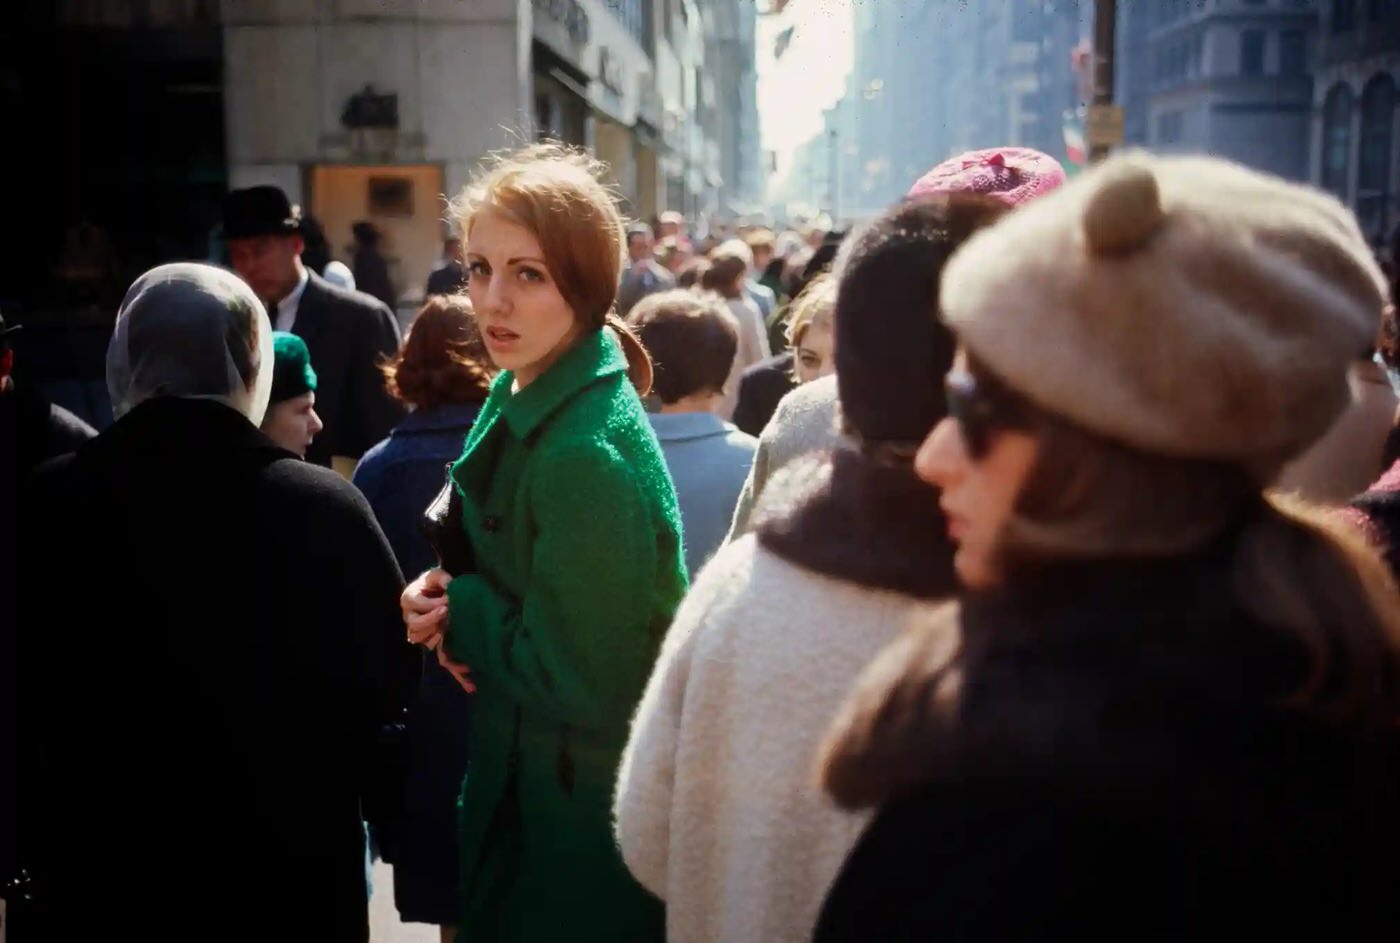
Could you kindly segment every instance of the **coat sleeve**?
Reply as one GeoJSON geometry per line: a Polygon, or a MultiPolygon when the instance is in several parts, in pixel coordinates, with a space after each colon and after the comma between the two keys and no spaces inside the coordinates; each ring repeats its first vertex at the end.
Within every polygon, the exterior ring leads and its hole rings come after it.
{"type": "Polygon", "coordinates": [[[335,614],[351,655],[351,668],[368,721],[372,726],[398,719],[415,693],[422,664],[418,652],[405,641],[398,598],[404,584],[396,558],[366,499],[352,486],[336,481],[342,493],[342,518],[335,542],[336,552],[342,560],[353,561],[355,578],[344,582],[346,598],[335,614]]]}
{"type": "Polygon", "coordinates": [[[499,688],[519,702],[565,723],[587,729],[624,729],[652,667],[660,640],[655,622],[659,551],[644,492],[622,456],[606,443],[592,442],[543,456],[533,480],[526,483],[535,524],[530,581],[521,600],[507,594],[478,573],[453,579],[448,588],[450,624],[446,642],[449,655],[471,666],[481,683],[499,688]]]}
{"type": "Polygon", "coordinates": [[[697,631],[712,615],[712,586],[727,580],[712,563],[677,612],[632,724],[631,734],[621,761],[614,801],[615,833],[626,865],[639,883],[664,901],[667,888],[670,830],[680,729],[697,631]]]}
{"type": "Polygon", "coordinates": [[[380,304],[365,312],[360,326],[357,347],[350,365],[350,410],[348,427],[341,436],[336,453],[357,459],[370,447],[382,440],[403,417],[405,411],[388,393],[380,366],[382,361],[397,354],[401,338],[397,322],[386,306],[380,304]]]}
{"type": "Polygon", "coordinates": [[[725,539],[726,545],[739,539],[749,531],[758,498],[767,482],[768,476],[770,444],[766,437],[760,436],[750,469],[738,498],[730,529],[725,539]]]}

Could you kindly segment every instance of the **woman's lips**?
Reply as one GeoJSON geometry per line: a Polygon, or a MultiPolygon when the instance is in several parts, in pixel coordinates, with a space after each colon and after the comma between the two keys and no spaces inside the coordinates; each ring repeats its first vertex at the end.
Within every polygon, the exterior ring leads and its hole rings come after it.
{"type": "Polygon", "coordinates": [[[519,340],[519,335],[514,332],[504,328],[492,326],[485,329],[483,333],[484,339],[488,345],[502,346],[511,344],[519,340]]]}
{"type": "Polygon", "coordinates": [[[946,529],[949,538],[954,541],[960,541],[967,531],[968,525],[965,519],[949,511],[945,508],[943,510],[947,522],[946,529]]]}

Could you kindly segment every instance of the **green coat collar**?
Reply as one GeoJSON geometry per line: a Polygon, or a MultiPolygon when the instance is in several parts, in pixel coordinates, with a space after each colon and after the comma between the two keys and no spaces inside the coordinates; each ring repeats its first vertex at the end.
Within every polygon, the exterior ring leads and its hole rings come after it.
{"type": "Polygon", "coordinates": [[[610,328],[587,333],[544,374],[518,393],[513,393],[514,375],[511,371],[502,372],[493,383],[491,392],[469,434],[464,453],[453,466],[451,475],[465,495],[473,495],[484,490],[494,464],[494,449],[487,440],[500,441],[494,431],[502,423],[516,439],[523,442],[555,412],[579,392],[598,380],[627,370],[627,362],[620,344],[610,328]]]}
{"type": "Polygon", "coordinates": [[[497,378],[487,405],[499,404],[500,413],[514,435],[521,440],[526,439],[554,412],[577,393],[597,380],[627,370],[627,360],[610,328],[586,333],[574,347],[540,377],[518,393],[510,393],[515,376],[509,370],[497,378]]]}

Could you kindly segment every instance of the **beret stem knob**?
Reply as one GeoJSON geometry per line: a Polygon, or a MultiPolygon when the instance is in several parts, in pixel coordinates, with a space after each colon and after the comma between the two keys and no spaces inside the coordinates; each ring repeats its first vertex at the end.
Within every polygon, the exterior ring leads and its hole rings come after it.
{"type": "Polygon", "coordinates": [[[1118,160],[1103,167],[1096,191],[1090,198],[1084,212],[1083,226],[1089,249],[1097,255],[1113,255],[1130,253],[1142,247],[1160,227],[1164,219],[1158,183],[1150,168],[1131,160],[1118,160]]]}

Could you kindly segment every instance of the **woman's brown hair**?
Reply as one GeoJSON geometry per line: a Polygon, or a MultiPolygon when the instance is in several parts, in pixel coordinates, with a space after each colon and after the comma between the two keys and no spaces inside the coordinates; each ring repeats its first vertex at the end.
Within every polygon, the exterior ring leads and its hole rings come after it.
{"type": "Polygon", "coordinates": [[[725,253],[718,253],[710,257],[710,267],[702,274],[701,287],[707,290],[716,292],[727,299],[742,298],[743,288],[739,281],[748,269],[748,262],[737,255],[725,253]]]}
{"type": "Polygon", "coordinates": [[[682,268],[677,278],[677,284],[678,288],[701,290],[701,285],[705,276],[711,265],[708,259],[701,257],[691,259],[682,268]]]}
{"type": "Polygon", "coordinates": [[[1256,622],[1298,640],[1309,655],[1310,669],[1289,702],[1323,716],[1388,724],[1400,718],[1400,597],[1385,565],[1363,538],[1330,513],[1287,495],[1263,492],[1259,482],[1239,467],[1211,462],[1147,454],[1088,432],[1030,404],[974,360],[968,360],[979,389],[1011,406],[1038,441],[1036,459],[1011,517],[998,540],[998,557],[1010,580],[1045,563],[1066,559],[1147,558],[1192,553],[1230,532],[1235,532],[1231,580],[1235,605],[1256,622]]]}
{"type": "Polygon", "coordinates": [[[549,272],[580,323],[595,331],[609,325],[618,335],[629,364],[629,379],[643,396],[652,386],[652,364],[643,346],[614,310],[625,245],[624,226],[615,196],[601,181],[602,165],[578,149],[551,142],[534,145],[495,160],[453,200],[452,209],[464,237],[469,239],[475,218],[482,212],[493,212],[530,231],[539,242],[549,272]]]}
{"type": "Polygon", "coordinates": [[[463,295],[434,295],[429,297],[414,318],[407,336],[398,353],[381,366],[389,393],[398,400],[419,409],[431,409],[442,405],[480,403],[486,399],[491,381],[490,360],[475,325],[470,299],[463,295]]]}

